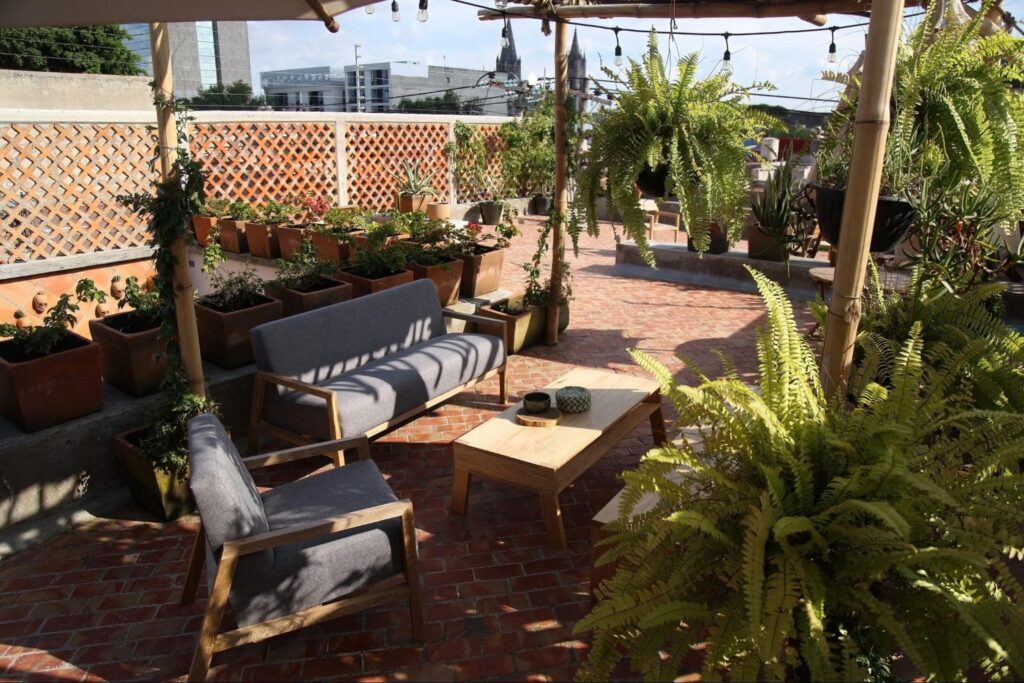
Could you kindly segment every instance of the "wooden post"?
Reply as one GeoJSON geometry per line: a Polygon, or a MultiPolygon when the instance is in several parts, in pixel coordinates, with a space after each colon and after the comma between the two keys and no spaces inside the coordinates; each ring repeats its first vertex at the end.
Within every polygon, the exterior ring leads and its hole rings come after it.
{"type": "Polygon", "coordinates": [[[898,44],[903,18],[904,0],[873,0],[871,7],[867,41],[854,130],[853,150],[842,218],[837,260],[822,357],[822,381],[828,396],[844,391],[852,363],[855,340],[861,315],[861,294],[863,290],[890,119],[889,112],[898,44]]]}
{"type": "MultiPolygon", "coordinates": [[[[186,240],[182,236],[170,248],[175,262],[173,281],[178,338],[184,370],[192,392],[201,396],[206,395],[193,298],[193,292],[188,269],[186,240]]],[[[155,93],[169,100],[173,97],[173,80],[167,24],[162,22],[150,23],[150,37],[153,71],[153,88],[155,93]]],[[[161,176],[162,181],[168,181],[173,173],[177,144],[175,116],[172,109],[158,104],[156,108],[161,176]]]]}
{"type": "Polygon", "coordinates": [[[550,281],[550,292],[551,302],[548,307],[546,321],[546,344],[557,345],[560,306],[557,302],[562,290],[564,251],[564,223],[568,201],[567,172],[568,174],[566,101],[568,93],[568,25],[561,21],[556,21],[555,37],[554,90],[554,136],[555,158],[554,197],[554,214],[556,218],[551,230],[552,267],[550,281]]]}

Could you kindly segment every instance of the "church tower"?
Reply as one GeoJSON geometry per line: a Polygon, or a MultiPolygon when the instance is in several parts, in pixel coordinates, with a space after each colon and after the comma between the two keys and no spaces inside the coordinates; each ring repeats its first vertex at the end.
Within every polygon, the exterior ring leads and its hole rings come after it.
{"type": "Polygon", "coordinates": [[[521,58],[518,57],[511,25],[513,23],[509,21],[507,27],[508,37],[508,45],[501,48],[499,55],[496,59],[496,72],[503,72],[515,77],[517,80],[521,80],[521,58]]]}
{"type": "Polygon", "coordinates": [[[588,86],[588,81],[586,63],[586,58],[580,49],[575,29],[570,51],[568,55],[568,85],[570,90],[582,93],[574,96],[576,111],[585,111],[586,101],[585,97],[588,86]]]}

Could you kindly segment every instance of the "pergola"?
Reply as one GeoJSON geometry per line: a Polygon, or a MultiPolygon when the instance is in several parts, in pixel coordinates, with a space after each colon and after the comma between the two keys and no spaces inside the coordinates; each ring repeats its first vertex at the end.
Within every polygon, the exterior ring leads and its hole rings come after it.
{"type": "MultiPolygon", "coordinates": [[[[580,0],[561,4],[540,0],[534,4],[478,12],[481,20],[513,18],[546,19],[555,25],[555,215],[564,217],[567,206],[566,104],[568,72],[568,26],[564,20],[575,18],[737,18],[800,17],[821,26],[827,13],[871,13],[854,132],[853,152],[842,221],[840,243],[822,362],[822,380],[830,393],[841,389],[852,363],[873,222],[880,183],[896,57],[905,0],[664,0],[660,2],[608,3],[580,0]]],[[[166,22],[205,20],[319,20],[331,31],[339,30],[334,16],[370,4],[373,0],[108,0],[100,3],[77,0],[0,0],[0,26],[11,27],[150,22],[155,92],[168,99],[174,93],[166,22]]],[[[180,344],[184,366],[192,391],[201,395],[205,389],[184,239],[172,249],[176,260],[174,285],[180,344]]],[[[175,122],[171,109],[157,105],[162,176],[166,180],[172,171],[175,151],[175,122]]],[[[564,252],[564,222],[552,230],[552,293],[560,293],[564,252]]],[[[547,339],[553,344],[557,339],[557,304],[548,309],[547,339]]]]}

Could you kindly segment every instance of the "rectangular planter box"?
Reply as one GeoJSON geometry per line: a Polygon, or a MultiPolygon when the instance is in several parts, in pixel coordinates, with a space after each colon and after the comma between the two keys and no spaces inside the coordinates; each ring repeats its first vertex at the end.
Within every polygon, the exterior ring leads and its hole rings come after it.
{"type": "MultiPolygon", "coordinates": [[[[538,306],[531,307],[525,312],[517,315],[513,315],[493,309],[492,305],[479,308],[478,314],[487,317],[505,321],[505,343],[507,353],[514,354],[542,342],[545,335],[546,313],[545,309],[538,306]]],[[[567,304],[563,304],[560,308],[559,323],[559,332],[564,331],[569,325],[569,309],[567,304]]],[[[520,303],[522,296],[516,296],[497,303],[520,303]]]]}
{"type": "Polygon", "coordinates": [[[463,257],[464,264],[461,291],[463,297],[474,298],[497,290],[500,285],[504,250],[488,248],[488,250],[472,256],[463,257]]]}
{"type": "Polygon", "coordinates": [[[337,303],[350,300],[353,296],[353,288],[352,284],[331,279],[322,280],[325,286],[316,290],[304,292],[289,288],[275,289],[268,289],[266,294],[282,302],[283,316],[290,316],[337,303]]]}
{"type": "Polygon", "coordinates": [[[223,219],[219,221],[220,233],[219,239],[221,247],[227,252],[236,253],[245,253],[249,250],[246,235],[247,221],[236,221],[228,219],[223,219]]]}
{"type": "Polygon", "coordinates": [[[278,300],[264,297],[265,302],[249,308],[225,313],[196,302],[195,307],[201,351],[204,358],[224,369],[232,369],[251,364],[254,358],[250,337],[250,330],[255,326],[278,319],[282,316],[282,304],[278,300]]]}
{"type": "Polygon", "coordinates": [[[286,259],[301,248],[302,241],[307,232],[306,228],[299,226],[282,226],[277,227],[278,243],[281,257],[286,259]]]}
{"type": "Polygon", "coordinates": [[[425,211],[431,197],[430,195],[414,195],[403,193],[398,193],[398,207],[400,212],[405,213],[409,213],[419,211],[425,211]]]}
{"type": "Polygon", "coordinates": [[[415,279],[429,279],[433,281],[437,290],[440,304],[446,306],[455,303],[459,297],[464,266],[464,262],[460,259],[443,264],[428,266],[424,266],[414,263],[409,264],[409,268],[414,274],[415,279]]]}
{"type": "Polygon", "coordinates": [[[55,352],[41,358],[23,359],[13,341],[0,342],[0,413],[26,431],[33,432],[102,410],[101,354],[99,345],[72,332],[68,332],[58,345],[55,352]]]}
{"type": "Polygon", "coordinates": [[[247,223],[245,233],[250,255],[270,259],[276,259],[281,255],[277,233],[277,226],[253,223],[247,223]]]}
{"type": "Polygon", "coordinates": [[[216,217],[198,216],[193,216],[192,221],[194,232],[199,245],[203,247],[208,246],[208,244],[212,230],[216,226],[220,219],[216,217]]]}
{"type": "Polygon", "coordinates": [[[365,278],[346,271],[338,271],[329,277],[352,284],[354,298],[381,291],[412,282],[414,278],[413,272],[409,270],[403,270],[395,274],[381,278],[373,279],[365,278]]]}
{"type": "Polygon", "coordinates": [[[102,374],[105,382],[135,397],[145,396],[158,391],[166,371],[165,343],[160,339],[160,325],[147,329],[138,329],[133,325],[135,313],[129,311],[89,321],[90,334],[100,348],[102,361],[102,374]]]}
{"type": "Polygon", "coordinates": [[[351,246],[348,242],[339,241],[338,238],[311,230],[309,233],[309,238],[316,250],[318,258],[323,261],[327,261],[341,264],[346,263],[351,259],[353,253],[351,246]]]}
{"type": "Polygon", "coordinates": [[[132,497],[137,504],[163,521],[171,521],[191,512],[193,508],[192,498],[187,483],[187,473],[178,476],[170,474],[157,468],[141,454],[138,443],[146,428],[138,428],[115,435],[113,441],[114,449],[117,460],[127,476],[129,487],[132,497]]]}

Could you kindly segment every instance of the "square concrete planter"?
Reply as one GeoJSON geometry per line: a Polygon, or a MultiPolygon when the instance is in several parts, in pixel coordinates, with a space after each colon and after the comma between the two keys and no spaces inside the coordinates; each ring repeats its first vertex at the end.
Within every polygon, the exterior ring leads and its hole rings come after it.
{"type": "Polygon", "coordinates": [[[337,303],[350,300],[353,296],[353,286],[349,283],[326,278],[321,278],[318,287],[309,291],[301,291],[290,288],[267,288],[268,296],[278,299],[282,304],[283,316],[290,316],[337,303]]]}
{"type": "Polygon", "coordinates": [[[220,245],[225,251],[233,253],[248,253],[248,244],[246,236],[247,222],[227,219],[223,219],[219,221],[220,234],[219,237],[220,245]]]}
{"type": "Polygon", "coordinates": [[[409,270],[402,270],[396,273],[380,278],[370,279],[343,270],[329,276],[332,278],[352,285],[354,298],[381,291],[412,282],[414,278],[413,272],[409,270]]]}
{"type": "Polygon", "coordinates": [[[342,264],[346,263],[351,259],[353,251],[352,246],[349,242],[340,240],[335,236],[321,233],[314,230],[310,230],[308,236],[317,252],[317,256],[320,260],[325,261],[342,264]]]}
{"type": "MultiPolygon", "coordinates": [[[[507,353],[514,354],[544,341],[546,318],[546,310],[540,306],[529,307],[525,312],[517,314],[511,314],[495,309],[495,305],[506,303],[517,305],[522,301],[522,296],[516,296],[478,309],[478,315],[505,321],[505,343],[507,353]]],[[[569,309],[567,304],[563,304],[560,308],[559,323],[559,332],[564,331],[569,325],[569,309]]]]}
{"type": "Polygon", "coordinates": [[[254,256],[269,259],[276,259],[281,255],[277,233],[277,226],[254,223],[246,223],[246,238],[250,254],[254,256]]]}
{"type": "Polygon", "coordinates": [[[191,512],[194,507],[188,485],[187,472],[177,475],[166,472],[158,468],[141,453],[140,444],[146,433],[146,428],[139,428],[116,435],[113,440],[115,455],[127,477],[132,497],[137,504],[163,521],[171,521],[191,512]]]}
{"type": "Polygon", "coordinates": [[[33,432],[102,410],[101,354],[99,345],[72,332],[68,332],[51,353],[41,357],[27,357],[13,340],[0,342],[0,413],[26,431],[33,432]]]}
{"type": "Polygon", "coordinates": [[[251,328],[282,317],[282,305],[280,301],[262,296],[263,301],[255,306],[235,311],[226,312],[215,309],[196,301],[195,306],[200,345],[203,358],[225,369],[232,369],[251,364],[254,358],[250,337],[251,328]]]}
{"type": "Polygon", "coordinates": [[[302,240],[307,234],[307,229],[302,226],[293,225],[287,226],[277,226],[277,236],[280,253],[280,257],[286,259],[301,248],[302,240]]]}
{"type": "Polygon", "coordinates": [[[221,219],[217,217],[197,216],[193,216],[192,221],[194,233],[199,245],[203,247],[207,246],[212,232],[214,228],[221,219]]]}
{"type": "Polygon", "coordinates": [[[414,274],[415,279],[429,279],[434,282],[441,305],[445,306],[455,303],[459,298],[464,266],[464,260],[458,259],[444,264],[425,266],[414,263],[409,264],[409,268],[414,274]]]}
{"type": "Polygon", "coordinates": [[[463,256],[464,265],[461,286],[461,293],[463,297],[474,298],[497,290],[500,286],[503,263],[504,250],[488,247],[478,247],[478,253],[472,256],[463,256]]]}
{"type": "Polygon", "coordinates": [[[143,319],[134,312],[130,311],[89,321],[90,334],[100,348],[102,363],[102,374],[105,382],[135,397],[141,397],[154,393],[159,389],[166,372],[166,345],[160,337],[160,323],[153,324],[143,319]]]}

